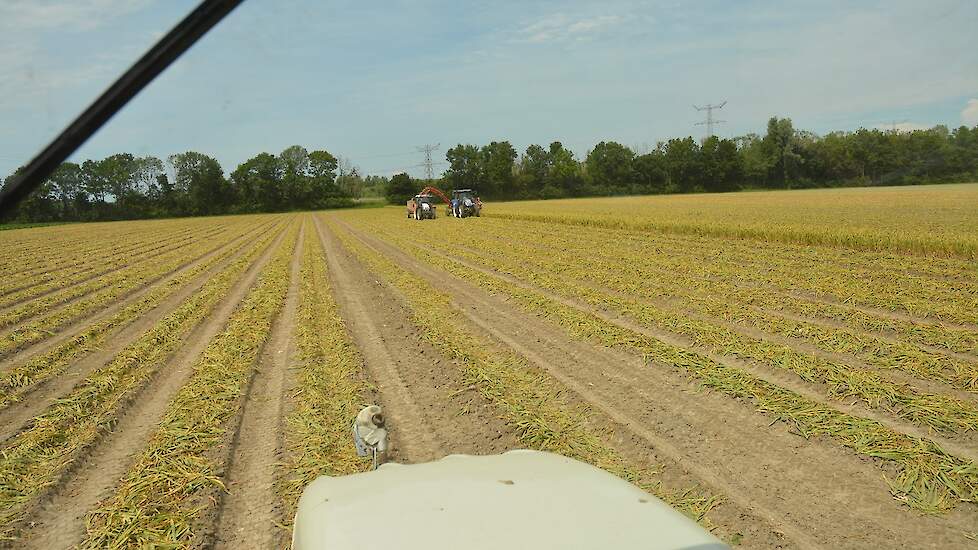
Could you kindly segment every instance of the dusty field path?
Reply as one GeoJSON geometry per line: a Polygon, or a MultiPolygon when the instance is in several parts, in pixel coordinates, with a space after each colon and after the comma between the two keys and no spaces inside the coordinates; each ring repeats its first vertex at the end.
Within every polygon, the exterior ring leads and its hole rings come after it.
{"type": "Polygon", "coordinates": [[[645,365],[640,357],[573,340],[562,330],[516,309],[510,303],[430,266],[363,232],[352,230],[361,241],[454,296],[467,319],[486,334],[527,358],[532,364],[550,373],[581,399],[599,411],[618,438],[618,447],[626,454],[650,453],[673,464],[672,479],[697,481],[718,490],[729,502],[710,518],[744,534],[744,544],[765,548],[777,543],[780,532],[790,546],[838,548],[887,547],[896,539],[918,548],[966,547],[961,533],[973,529],[973,517],[961,510],[940,518],[928,518],[909,512],[891,497],[877,467],[827,442],[802,439],[745,406],[716,394],[699,391],[669,366],[645,365]],[[752,516],[769,525],[767,529],[755,526],[752,516]],[[754,531],[743,532],[742,524],[753,525],[754,531]]]}
{"type": "Polygon", "coordinates": [[[294,334],[296,323],[301,248],[304,232],[314,230],[306,220],[299,235],[296,250],[291,260],[289,289],[284,307],[274,324],[248,389],[232,445],[231,454],[225,478],[227,493],[223,495],[216,528],[215,548],[279,548],[283,543],[281,530],[277,528],[279,499],[274,490],[274,466],[279,461],[282,442],[282,418],[287,405],[286,390],[291,383],[295,349],[294,334]]]}
{"type": "Polygon", "coordinates": [[[461,383],[457,370],[448,359],[423,342],[396,294],[382,284],[340,245],[327,228],[317,220],[317,227],[325,249],[336,300],[364,359],[366,373],[375,386],[390,423],[392,442],[388,460],[400,462],[421,462],[440,458],[449,454],[493,454],[517,447],[515,437],[481,397],[461,383]]]}
{"type": "Polygon", "coordinates": [[[155,430],[167,406],[191,375],[193,366],[212,338],[222,330],[232,313],[254,284],[259,274],[285,235],[283,230],[251,266],[240,280],[235,283],[230,292],[201,324],[194,328],[179,350],[131,400],[115,425],[96,442],[76,467],[67,472],[61,482],[51,490],[46,498],[39,502],[23,539],[17,543],[22,547],[40,549],[73,547],[85,538],[85,516],[114,492],[115,486],[144,448],[155,430]]]}

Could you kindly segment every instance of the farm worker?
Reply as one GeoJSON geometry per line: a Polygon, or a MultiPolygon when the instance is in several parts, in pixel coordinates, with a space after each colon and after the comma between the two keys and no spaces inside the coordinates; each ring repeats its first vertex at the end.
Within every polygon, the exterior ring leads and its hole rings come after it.
{"type": "Polygon", "coordinates": [[[458,198],[453,197],[451,201],[453,216],[458,217],[460,217],[459,206],[459,202],[458,198]]]}

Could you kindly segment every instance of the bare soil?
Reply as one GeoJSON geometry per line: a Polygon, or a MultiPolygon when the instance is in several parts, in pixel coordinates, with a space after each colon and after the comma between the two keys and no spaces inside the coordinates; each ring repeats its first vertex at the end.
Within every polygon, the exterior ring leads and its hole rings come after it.
{"type": "MultiPolygon", "coordinates": [[[[284,391],[290,384],[290,367],[294,362],[294,332],[298,306],[298,293],[301,253],[298,248],[292,257],[289,289],[284,307],[273,325],[248,389],[237,429],[233,441],[225,482],[227,492],[223,496],[217,524],[215,547],[233,549],[249,547],[260,548],[282,547],[282,531],[274,526],[279,516],[278,499],[274,488],[276,463],[280,460],[283,437],[280,427],[287,396],[284,391]]],[[[304,237],[301,232],[296,245],[300,247],[304,237]]],[[[302,231],[311,230],[307,225],[302,231]]]]}
{"type": "Polygon", "coordinates": [[[488,336],[524,356],[532,364],[550,374],[600,414],[615,430],[621,452],[634,456],[646,453],[669,465],[670,484],[700,483],[725,496],[727,501],[711,518],[727,533],[742,533],[742,545],[753,547],[787,546],[841,548],[890,547],[898,540],[901,546],[920,548],[969,547],[963,533],[974,530],[974,516],[961,508],[946,516],[926,517],[910,511],[891,497],[879,466],[827,440],[805,439],[754,410],[754,406],[696,387],[673,365],[646,365],[638,355],[575,341],[560,328],[524,312],[496,296],[419,261],[376,238],[355,231],[361,240],[456,297],[459,310],[488,336]]]}
{"type": "Polygon", "coordinates": [[[115,488],[151,438],[169,403],[191,375],[193,366],[212,338],[223,329],[234,310],[254,284],[262,268],[269,260],[283,233],[266,250],[203,322],[192,330],[181,348],[132,399],[121,413],[117,422],[89,449],[87,453],[38,504],[23,538],[19,543],[23,548],[67,548],[79,543],[85,535],[85,518],[88,512],[98,506],[99,502],[111,496],[115,488]]]}
{"type": "MultiPolygon", "coordinates": [[[[247,247],[243,247],[181,288],[156,307],[128,324],[116,328],[108,337],[102,347],[92,349],[80,357],[63,374],[32,386],[20,401],[0,411],[0,442],[7,440],[24,428],[33,417],[39,414],[58,399],[68,393],[78,383],[96,369],[111,361],[118,353],[148,331],[161,319],[177,308],[185,300],[196,292],[212,277],[247,252],[247,247]]],[[[12,368],[70,338],[60,334],[54,345],[45,343],[43,351],[32,348],[6,361],[0,362],[0,371],[12,368]]],[[[191,269],[227,247],[235,246],[244,236],[201,258],[158,283],[164,284],[187,269],[191,269]]],[[[71,328],[70,333],[82,332],[92,321],[71,328]]]]}
{"type": "MultiPolygon", "coordinates": [[[[134,302],[157,286],[171,280],[199,263],[216,254],[231,243],[223,243],[197,258],[181,264],[168,272],[152,279],[122,295],[115,301],[102,308],[79,316],[54,330],[50,336],[36,343],[27,345],[14,350],[0,353],[0,372],[7,370],[13,366],[27,360],[31,356],[45,352],[80,333],[90,325],[114,314],[128,305],[134,302]]],[[[85,297],[84,295],[72,299],[42,314],[46,315],[58,311],[85,297]]],[[[232,241],[236,242],[244,238],[254,239],[255,235],[253,231],[232,241]]],[[[13,331],[15,326],[7,330],[0,331],[0,336],[13,331]]]]}
{"type": "Polygon", "coordinates": [[[341,312],[364,359],[365,371],[375,386],[389,423],[392,443],[387,460],[401,462],[423,462],[454,454],[493,454],[518,447],[515,436],[474,388],[466,388],[454,363],[423,341],[418,329],[411,321],[402,297],[380,282],[340,245],[334,235],[316,221],[326,253],[332,287],[341,312]]]}

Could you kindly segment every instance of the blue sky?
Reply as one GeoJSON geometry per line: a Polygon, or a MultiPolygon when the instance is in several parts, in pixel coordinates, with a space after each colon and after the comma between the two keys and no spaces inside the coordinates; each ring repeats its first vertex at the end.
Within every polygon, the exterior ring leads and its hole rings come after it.
{"type": "MultiPolygon", "coordinates": [[[[591,2],[429,1],[361,2],[248,0],[150,86],[72,157],[75,161],[122,152],[165,157],[191,149],[217,156],[226,171],[261,151],[276,153],[295,143],[347,157],[364,172],[385,175],[404,170],[420,175],[418,145],[441,142],[439,161],[453,144],[508,139],[518,148],[560,140],[581,156],[598,140],[615,140],[639,149],[671,137],[704,133],[693,105],[726,100],[717,133],[726,137],[762,131],[769,116],[791,116],[797,127],[819,132],[896,124],[903,128],[978,123],[978,3],[971,0],[859,2],[591,2]]],[[[28,159],[196,3],[184,0],[0,0],[0,178],[28,159]]]]}

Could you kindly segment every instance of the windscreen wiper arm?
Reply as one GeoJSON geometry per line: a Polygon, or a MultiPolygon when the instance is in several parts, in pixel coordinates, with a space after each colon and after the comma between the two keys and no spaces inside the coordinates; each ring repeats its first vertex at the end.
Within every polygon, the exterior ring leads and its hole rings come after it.
{"type": "Polygon", "coordinates": [[[237,6],[243,0],[203,0],[198,6],[172,29],[138,60],[98,98],[0,190],[0,219],[4,219],[12,213],[17,205],[35,189],[63,162],[136,95],[237,6]]]}

